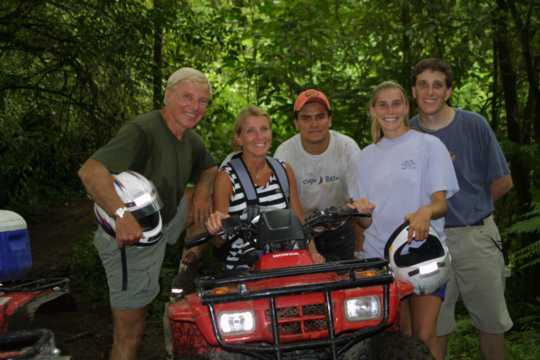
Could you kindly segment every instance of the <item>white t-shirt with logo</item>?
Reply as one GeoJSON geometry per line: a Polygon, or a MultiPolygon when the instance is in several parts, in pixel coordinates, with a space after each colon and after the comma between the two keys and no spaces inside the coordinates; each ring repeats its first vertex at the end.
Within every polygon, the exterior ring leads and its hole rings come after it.
{"type": "Polygon", "coordinates": [[[330,129],[330,141],[326,151],[318,155],[313,155],[305,151],[301,143],[301,139],[298,133],[280,145],[275,152],[274,157],[287,162],[294,170],[300,198],[305,214],[309,215],[314,209],[322,209],[332,206],[343,206],[351,197],[351,190],[355,181],[356,167],[359,161],[361,150],[353,139],[330,129]]]}

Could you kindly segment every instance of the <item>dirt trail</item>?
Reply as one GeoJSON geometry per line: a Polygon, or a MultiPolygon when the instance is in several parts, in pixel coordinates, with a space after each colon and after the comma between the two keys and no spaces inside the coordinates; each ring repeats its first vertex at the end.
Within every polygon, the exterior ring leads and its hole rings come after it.
{"type": "MultiPolygon", "coordinates": [[[[63,353],[71,355],[74,360],[103,360],[108,359],[108,352],[110,348],[112,325],[108,303],[97,304],[92,303],[81,294],[84,284],[72,281],[70,287],[74,302],[51,308],[44,308],[38,312],[33,326],[50,328],[55,334],[57,345],[63,353]]],[[[71,258],[74,240],[91,234],[95,228],[95,222],[92,211],[92,203],[88,200],[84,199],[67,202],[50,208],[46,213],[29,221],[29,230],[32,248],[33,266],[30,276],[34,278],[41,277],[70,276],[69,262],[71,258]]],[[[147,325],[144,343],[139,358],[143,360],[157,360],[165,359],[161,321],[149,321],[147,325]]]]}

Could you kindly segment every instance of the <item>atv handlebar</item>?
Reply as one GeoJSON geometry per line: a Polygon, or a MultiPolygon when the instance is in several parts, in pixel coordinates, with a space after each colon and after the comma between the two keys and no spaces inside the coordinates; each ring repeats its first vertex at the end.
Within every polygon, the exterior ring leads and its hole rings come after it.
{"type": "Polygon", "coordinates": [[[318,210],[311,214],[306,220],[304,226],[314,226],[326,224],[330,224],[343,221],[352,218],[367,218],[371,217],[371,214],[365,213],[360,213],[354,208],[347,206],[341,207],[330,207],[322,210],[318,210]]]}
{"type": "MultiPolygon", "coordinates": [[[[332,228],[337,228],[350,218],[366,218],[371,217],[371,214],[364,213],[360,213],[355,209],[347,206],[341,207],[330,207],[322,210],[318,210],[307,217],[303,226],[305,234],[319,233],[332,228]]],[[[222,220],[223,229],[216,234],[218,236],[235,234],[242,231],[251,232],[255,231],[255,225],[256,221],[241,220],[239,216],[231,216],[222,220]]],[[[204,243],[214,236],[206,232],[204,232],[185,241],[185,248],[188,249],[204,243]]]]}
{"type": "Polygon", "coordinates": [[[221,231],[214,235],[211,234],[206,231],[199,234],[189,239],[186,239],[184,246],[187,249],[197,246],[206,242],[214,236],[218,236],[232,234],[250,226],[246,222],[241,220],[239,216],[231,216],[221,220],[223,227],[221,231]]]}
{"type": "Polygon", "coordinates": [[[355,218],[364,218],[371,217],[371,214],[364,213],[360,213],[354,208],[344,206],[339,208],[335,207],[331,207],[323,210],[318,210],[307,217],[304,227],[306,229],[306,233],[310,236],[320,235],[326,231],[331,231],[339,228],[345,224],[348,219],[355,218]]]}

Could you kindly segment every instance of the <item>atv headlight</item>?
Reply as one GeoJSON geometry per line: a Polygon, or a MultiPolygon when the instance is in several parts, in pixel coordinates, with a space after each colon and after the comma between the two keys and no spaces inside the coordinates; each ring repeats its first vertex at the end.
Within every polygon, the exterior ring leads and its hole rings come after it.
{"type": "Polygon", "coordinates": [[[348,321],[357,321],[377,319],[380,315],[381,308],[380,301],[378,296],[365,296],[361,297],[348,299],[345,302],[345,316],[348,321]]]}
{"type": "Polygon", "coordinates": [[[224,335],[238,335],[252,333],[255,329],[255,315],[253,311],[244,311],[242,312],[223,312],[218,315],[218,321],[220,332],[224,335]]]}

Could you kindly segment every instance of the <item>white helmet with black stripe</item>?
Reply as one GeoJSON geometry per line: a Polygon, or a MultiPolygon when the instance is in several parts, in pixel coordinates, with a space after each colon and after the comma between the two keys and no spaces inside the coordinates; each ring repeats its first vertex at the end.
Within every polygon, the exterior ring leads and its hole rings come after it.
{"type": "MultiPolygon", "coordinates": [[[[139,173],[132,171],[125,171],[119,174],[114,174],[114,188],[127,209],[135,218],[143,230],[143,235],[136,245],[141,246],[147,246],[155,244],[161,239],[163,225],[160,211],[162,204],[157,191],[153,183],[139,173]]],[[[94,210],[98,223],[106,233],[115,238],[115,219],[108,214],[100,205],[94,203],[94,210]]]]}
{"type": "Polygon", "coordinates": [[[438,235],[434,229],[430,227],[428,236],[425,241],[416,241],[408,242],[408,232],[409,226],[407,222],[399,226],[390,237],[385,248],[385,258],[389,260],[389,265],[397,279],[408,281],[414,286],[414,292],[419,295],[429,294],[434,292],[448,281],[451,257],[447,246],[440,240],[438,235]]]}

